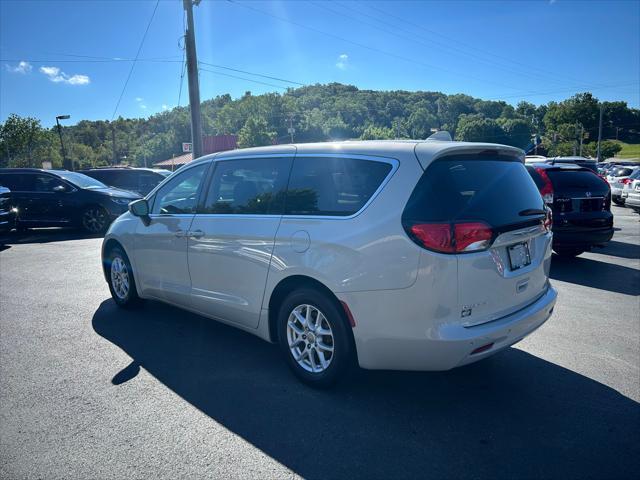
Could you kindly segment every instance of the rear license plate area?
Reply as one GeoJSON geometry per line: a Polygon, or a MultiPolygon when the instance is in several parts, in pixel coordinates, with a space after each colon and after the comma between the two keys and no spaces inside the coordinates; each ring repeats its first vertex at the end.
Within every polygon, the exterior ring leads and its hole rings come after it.
{"type": "Polygon", "coordinates": [[[518,270],[527,266],[531,264],[531,259],[530,254],[529,247],[527,242],[523,242],[513,245],[512,245],[507,248],[511,270],[518,270]]]}

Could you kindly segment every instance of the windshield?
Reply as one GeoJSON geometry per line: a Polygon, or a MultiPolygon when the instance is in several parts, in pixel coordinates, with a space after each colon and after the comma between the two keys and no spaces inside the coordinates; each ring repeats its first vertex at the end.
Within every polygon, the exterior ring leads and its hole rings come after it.
{"type": "Polygon", "coordinates": [[[60,177],[76,186],[80,188],[89,189],[103,189],[110,188],[101,182],[95,179],[83,174],[74,172],[65,172],[56,172],[60,177]]]}

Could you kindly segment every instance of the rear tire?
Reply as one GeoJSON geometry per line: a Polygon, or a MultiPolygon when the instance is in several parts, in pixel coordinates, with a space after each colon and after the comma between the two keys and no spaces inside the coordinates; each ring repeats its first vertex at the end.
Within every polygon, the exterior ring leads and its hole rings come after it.
{"type": "Polygon", "coordinates": [[[558,248],[553,248],[556,253],[556,254],[562,257],[568,257],[566,258],[575,257],[585,252],[586,250],[582,248],[570,247],[560,247],[558,248]]]}
{"type": "Polygon", "coordinates": [[[320,291],[310,288],[302,288],[289,294],[281,304],[278,316],[278,337],[280,346],[286,362],[293,372],[302,382],[317,388],[327,388],[340,379],[352,366],[353,353],[346,320],[342,311],[337,307],[336,302],[320,291]]]}
{"type": "Polygon", "coordinates": [[[119,307],[128,308],[132,307],[140,303],[140,299],[137,293],[132,267],[127,256],[120,247],[114,247],[108,254],[106,258],[106,268],[109,288],[113,299],[119,307]]]}
{"type": "Polygon", "coordinates": [[[619,198],[612,198],[613,202],[617,205],[621,206],[625,203],[623,199],[619,198]]]}

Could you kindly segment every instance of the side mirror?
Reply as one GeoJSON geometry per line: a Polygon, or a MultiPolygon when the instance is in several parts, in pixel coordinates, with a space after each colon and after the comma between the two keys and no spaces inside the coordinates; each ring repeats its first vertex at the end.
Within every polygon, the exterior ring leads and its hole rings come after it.
{"type": "Polygon", "coordinates": [[[146,199],[143,198],[132,202],[127,207],[133,216],[140,217],[145,225],[149,225],[150,221],[149,212],[149,205],[146,199]]]}
{"type": "Polygon", "coordinates": [[[55,185],[57,186],[53,187],[53,191],[57,193],[63,193],[67,192],[67,188],[65,185],[59,184],[61,185],[55,185]]]}

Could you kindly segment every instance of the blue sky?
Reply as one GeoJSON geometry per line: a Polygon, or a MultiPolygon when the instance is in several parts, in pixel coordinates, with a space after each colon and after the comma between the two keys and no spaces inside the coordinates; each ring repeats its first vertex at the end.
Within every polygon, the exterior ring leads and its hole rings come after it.
{"type": "MultiPolygon", "coordinates": [[[[199,61],[211,64],[288,80],[284,82],[206,65],[200,73],[201,99],[229,92],[235,99],[248,90],[256,94],[302,84],[341,82],[369,89],[392,90],[396,89],[459,92],[486,99],[503,99],[514,104],[523,99],[537,104],[563,99],[579,91],[591,91],[602,100],[624,100],[637,109],[640,103],[640,2],[545,0],[525,2],[443,1],[400,2],[204,1],[194,10],[199,61]]],[[[37,117],[50,126],[58,114],[71,114],[69,125],[83,119],[111,119],[131,66],[129,59],[134,58],[156,3],[152,0],[132,1],[23,1],[0,0],[0,121],[12,113],[37,117]]],[[[161,0],[115,116],[144,117],[178,105],[181,70],[182,0],[161,0]]],[[[186,105],[189,96],[185,80],[180,103],[186,105]]]]}

